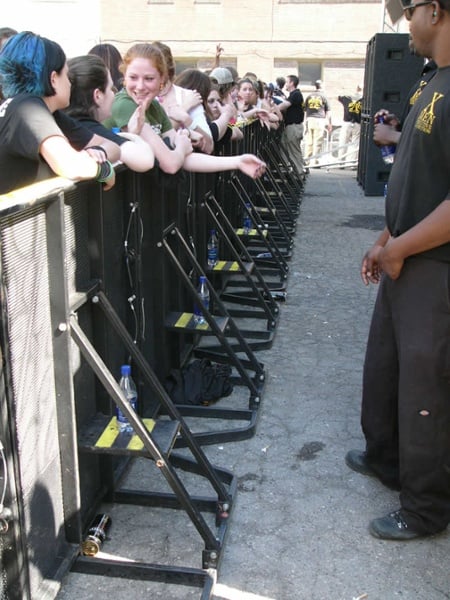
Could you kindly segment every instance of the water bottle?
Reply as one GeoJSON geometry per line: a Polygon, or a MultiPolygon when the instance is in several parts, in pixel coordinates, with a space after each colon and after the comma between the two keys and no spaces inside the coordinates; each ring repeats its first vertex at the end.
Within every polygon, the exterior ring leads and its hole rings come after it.
{"type": "Polygon", "coordinates": [[[246,203],[246,208],[244,213],[243,224],[243,231],[245,235],[249,235],[251,228],[252,230],[252,221],[250,213],[251,213],[251,207],[250,203],[246,203]]]}
{"type": "Polygon", "coordinates": [[[199,279],[198,294],[200,303],[195,303],[194,308],[194,321],[196,325],[204,324],[207,322],[202,311],[202,307],[205,307],[208,311],[209,307],[209,299],[210,301],[209,291],[206,280],[205,276],[201,275],[199,279]]]}
{"type": "MultiPolygon", "coordinates": [[[[395,156],[396,150],[396,145],[385,145],[380,147],[382,158],[385,164],[393,164],[395,156]]],[[[387,123],[385,115],[380,115],[376,118],[378,123],[387,123]]]]}
{"type": "MultiPolygon", "coordinates": [[[[137,391],[136,386],[130,374],[131,373],[131,369],[130,365],[121,365],[121,378],[119,382],[119,386],[121,389],[126,400],[134,411],[136,411],[137,405],[137,391]]],[[[133,432],[133,429],[127,417],[122,412],[118,406],[117,409],[117,420],[119,431],[129,433],[133,432]]]]}
{"type": "Polygon", "coordinates": [[[207,262],[208,268],[212,269],[217,264],[218,260],[218,239],[215,228],[210,231],[210,236],[207,243],[207,262]]]}

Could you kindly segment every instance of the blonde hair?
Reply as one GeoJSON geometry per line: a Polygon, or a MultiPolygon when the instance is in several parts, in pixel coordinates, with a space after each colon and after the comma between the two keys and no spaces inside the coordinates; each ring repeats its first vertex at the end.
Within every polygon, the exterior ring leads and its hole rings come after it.
{"type": "Polygon", "coordinates": [[[121,67],[121,71],[125,75],[127,68],[134,59],[139,58],[145,58],[152,62],[155,69],[157,69],[163,79],[167,79],[167,66],[163,54],[160,49],[153,44],[147,43],[139,43],[134,45],[125,53],[121,67]]]}

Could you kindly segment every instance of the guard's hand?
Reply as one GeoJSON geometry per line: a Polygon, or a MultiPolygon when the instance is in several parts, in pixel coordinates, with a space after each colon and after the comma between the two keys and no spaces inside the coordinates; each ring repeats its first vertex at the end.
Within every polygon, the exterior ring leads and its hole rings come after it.
{"type": "Polygon", "coordinates": [[[404,263],[404,258],[396,252],[396,242],[395,238],[391,238],[384,247],[382,252],[380,252],[379,258],[381,267],[384,273],[394,280],[399,279],[404,263]]]}
{"type": "Polygon", "coordinates": [[[362,280],[365,285],[369,285],[369,283],[378,284],[380,280],[382,271],[379,258],[384,246],[374,245],[364,255],[362,260],[360,274],[362,280]]]}

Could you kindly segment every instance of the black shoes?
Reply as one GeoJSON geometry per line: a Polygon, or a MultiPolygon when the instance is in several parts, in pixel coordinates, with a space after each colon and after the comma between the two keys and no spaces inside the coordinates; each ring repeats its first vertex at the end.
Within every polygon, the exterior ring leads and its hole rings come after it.
{"type": "MultiPolygon", "coordinates": [[[[421,533],[414,530],[409,526],[404,517],[401,510],[397,510],[383,517],[372,520],[369,525],[369,532],[375,537],[380,539],[389,540],[405,541],[418,538],[422,538],[433,534],[430,533],[421,533]]],[[[357,472],[363,475],[373,477],[378,477],[378,475],[368,463],[366,459],[366,455],[364,451],[356,450],[350,450],[345,457],[345,461],[348,467],[357,472]]],[[[400,485],[391,481],[392,485],[383,482],[388,488],[399,491],[400,485]]]]}
{"type": "Polygon", "coordinates": [[[373,536],[381,539],[390,540],[405,541],[421,537],[425,537],[426,534],[422,534],[412,530],[405,521],[400,510],[398,510],[383,517],[372,520],[369,525],[369,531],[373,536]]]}
{"type": "Polygon", "coordinates": [[[345,461],[348,467],[357,472],[364,475],[369,476],[376,477],[376,474],[370,466],[366,461],[366,457],[365,452],[357,450],[350,450],[345,457],[345,461]]]}
{"type": "Polygon", "coordinates": [[[367,461],[365,452],[358,450],[350,450],[345,457],[345,461],[348,467],[357,472],[363,475],[377,478],[387,487],[392,490],[400,491],[401,488],[397,476],[393,473],[389,476],[380,477],[374,470],[367,461]]]}

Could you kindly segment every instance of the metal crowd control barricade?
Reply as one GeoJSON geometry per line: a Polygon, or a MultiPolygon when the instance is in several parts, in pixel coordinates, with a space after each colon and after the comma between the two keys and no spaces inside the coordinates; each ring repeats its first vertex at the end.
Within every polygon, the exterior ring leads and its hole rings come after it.
{"type": "Polygon", "coordinates": [[[274,331],[278,320],[279,308],[271,293],[264,279],[249,253],[213,194],[209,192],[200,205],[208,214],[210,222],[214,223],[216,229],[219,233],[219,261],[212,269],[206,266],[207,272],[213,281],[220,279],[216,287],[222,301],[226,303],[228,312],[233,318],[254,319],[260,319],[266,322],[265,330],[253,328],[246,330],[241,327],[240,331],[248,341],[251,349],[266,349],[272,345],[274,331]],[[240,290],[236,291],[236,286],[229,285],[238,281],[242,284],[240,290]],[[260,338],[255,343],[251,338],[260,338]],[[236,307],[241,304],[241,308],[236,307]]]}
{"type": "MultiPolygon", "coordinates": [[[[254,409],[259,407],[265,380],[265,374],[264,365],[258,361],[242,333],[233,320],[208,278],[207,283],[210,295],[210,308],[202,307],[206,323],[196,325],[193,312],[181,310],[169,312],[166,316],[165,323],[168,330],[178,333],[188,332],[196,336],[214,336],[220,343],[223,353],[210,352],[207,348],[200,347],[194,342],[194,352],[196,356],[211,358],[220,362],[227,362],[236,370],[237,374],[234,378],[234,382],[246,386],[250,394],[249,399],[249,408],[254,409]],[[239,348],[237,353],[233,348],[228,339],[231,335],[235,339],[239,348]]],[[[192,307],[196,302],[200,307],[201,303],[196,287],[196,282],[201,274],[207,277],[188,244],[177,227],[173,223],[164,232],[163,237],[159,245],[164,251],[189,293],[192,307]],[[188,261],[188,271],[187,273],[177,255],[180,249],[188,261]],[[193,282],[191,273],[195,278],[193,282]]]]}
{"type": "Polygon", "coordinates": [[[304,179],[298,171],[296,166],[289,158],[283,150],[281,141],[284,125],[282,122],[278,130],[270,132],[265,131],[259,134],[263,139],[263,143],[259,144],[260,157],[270,165],[270,169],[267,180],[271,187],[278,195],[282,193],[286,202],[293,214],[297,214],[300,205],[304,190],[304,179]]]}
{"type": "MultiPolygon", "coordinates": [[[[277,258],[260,268],[237,232],[247,198],[255,189],[253,180],[227,174],[211,180],[183,172],[169,177],[155,168],[143,175],[119,168],[114,188],[107,193],[95,182],[72,183],[57,178],[0,198],[1,337],[2,371],[0,379],[0,440],[5,451],[8,479],[3,510],[0,514],[0,567],[10,600],[55,598],[64,574],[71,570],[116,577],[176,583],[201,588],[201,600],[207,600],[212,594],[236,493],[236,480],[231,472],[209,464],[201,445],[247,438],[254,434],[266,376],[264,365],[254,355],[253,349],[270,344],[279,314],[269,279],[274,273],[279,285],[286,277],[285,261],[256,210],[251,206],[256,234],[277,258]],[[105,504],[127,504],[176,510],[195,536],[192,542],[200,553],[197,564],[195,551],[181,564],[153,556],[137,561],[114,556],[114,535],[127,536],[122,523],[113,520],[111,539],[107,540],[109,557],[87,557],[80,554],[80,545],[95,513],[105,504]],[[186,363],[192,355],[232,365],[235,384],[249,392],[248,406],[243,408],[174,406],[161,383],[170,370],[186,363]],[[195,252],[205,244],[205,223],[216,224],[229,260],[237,265],[236,280],[225,278],[226,284],[209,285],[213,306],[205,328],[167,326],[166,318],[179,307],[192,306],[198,294],[186,270],[206,273],[195,252]],[[138,389],[138,413],[132,412],[124,401],[117,383],[121,363],[130,363],[138,389]],[[192,432],[186,418],[190,417],[201,427],[203,419],[244,422],[244,426],[192,432]],[[135,434],[119,433],[115,418],[116,406],[128,416],[135,434]],[[264,324],[253,340],[251,330],[240,329],[235,322],[241,316],[264,324]],[[145,489],[130,484],[136,464],[145,464],[145,489]],[[199,491],[188,491],[199,480],[199,491]],[[200,343],[209,336],[213,344],[200,343]]],[[[259,125],[249,127],[243,150],[258,153],[259,125]]]]}
{"type": "Polygon", "coordinates": [[[267,275],[277,278],[282,281],[287,279],[289,268],[283,250],[273,236],[268,226],[255,205],[254,200],[238,176],[233,176],[230,181],[241,207],[242,215],[245,212],[249,213],[253,226],[249,232],[245,232],[242,227],[237,227],[236,232],[247,246],[249,252],[252,258],[259,267],[261,273],[267,275]]]}
{"type": "MultiPolygon", "coordinates": [[[[64,574],[70,569],[89,574],[181,584],[201,588],[201,600],[210,599],[221,556],[236,491],[236,481],[231,472],[211,465],[137,344],[134,319],[130,312],[128,272],[134,235],[129,235],[130,213],[149,191],[139,185],[139,177],[125,170],[117,175],[115,188],[105,195],[98,183],[77,184],[56,179],[2,197],[0,206],[2,295],[1,348],[3,357],[1,442],[11,452],[6,462],[8,480],[4,498],[8,516],[8,531],[0,532],[13,552],[1,552],[2,577],[9,600],[55,598],[64,574]],[[90,557],[81,555],[81,543],[88,525],[103,502],[165,508],[178,511],[194,528],[199,554],[197,563],[167,564],[157,556],[146,562],[108,552],[108,556],[90,557]],[[145,387],[153,401],[143,402],[137,415],[124,400],[116,380],[117,366],[124,362],[132,363],[141,392],[145,387]],[[148,460],[149,489],[135,489],[125,482],[138,456],[148,460]],[[114,412],[118,405],[133,425],[134,435],[118,432],[114,412]],[[189,493],[186,481],[201,480],[201,493],[189,493]],[[185,450],[182,455],[174,451],[175,444],[182,439],[185,450]],[[131,243],[124,252],[123,239],[131,243]]],[[[127,537],[127,531],[116,521],[114,534],[127,537]]],[[[138,259],[131,269],[137,273],[146,268],[138,259]]],[[[139,284],[132,288],[139,293],[139,284]]]]}

